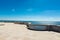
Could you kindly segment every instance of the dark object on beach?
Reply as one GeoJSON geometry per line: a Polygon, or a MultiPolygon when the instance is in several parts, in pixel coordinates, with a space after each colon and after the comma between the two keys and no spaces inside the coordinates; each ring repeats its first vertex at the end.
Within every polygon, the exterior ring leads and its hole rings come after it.
{"type": "Polygon", "coordinates": [[[0,26],[4,26],[6,24],[0,24],[0,26]]]}
{"type": "Polygon", "coordinates": [[[14,22],[14,24],[21,24],[28,25],[28,23],[26,22],[14,22]]]}
{"type": "Polygon", "coordinates": [[[44,26],[36,24],[35,25],[29,24],[31,25],[27,25],[27,28],[31,30],[33,30],[42,31],[47,30],[47,26],[44,26]]]}
{"type": "Polygon", "coordinates": [[[51,31],[60,32],[60,26],[56,25],[50,25],[38,24],[32,24],[29,22],[13,22],[16,24],[20,24],[27,25],[27,29],[31,30],[40,31],[51,31]]]}
{"type": "Polygon", "coordinates": [[[51,31],[60,32],[60,26],[54,25],[46,25],[34,24],[30,24],[26,26],[28,27],[27,28],[31,30],[42,31],[51,31]]]}

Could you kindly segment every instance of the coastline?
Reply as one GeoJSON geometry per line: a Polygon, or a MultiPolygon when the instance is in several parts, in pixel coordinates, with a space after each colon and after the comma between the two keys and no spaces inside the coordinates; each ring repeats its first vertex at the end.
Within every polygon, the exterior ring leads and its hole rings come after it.
{"type": "Polygon", "coordinates": [[[0,27],[0,40],[60,40],[60,33],[49,31],[51,32],[45,31],[36,31],[28,30],[26,27],[26,25],[18,24],[10,23],[0,22],[0,24],[5,24],[1,26],[0,27]]]}

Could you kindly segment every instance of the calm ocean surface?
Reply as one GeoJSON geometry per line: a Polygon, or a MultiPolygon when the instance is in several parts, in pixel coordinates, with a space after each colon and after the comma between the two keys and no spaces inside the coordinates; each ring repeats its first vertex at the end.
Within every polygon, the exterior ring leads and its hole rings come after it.
{"type": "Polygon", "coordinates": [[[45,24],[56,25],[60,25],[60,21],[24,21],[27,22],[31,22],[33,24],[45,24]]]}
{"type": "Polygon", "coordinates": [[[0,22],[31,22],[31,24],[45,24],[56,25],[60,25],[60,21],[17,21],[13,20],[15,21],[9,20],[0,20],[0,22]]]}

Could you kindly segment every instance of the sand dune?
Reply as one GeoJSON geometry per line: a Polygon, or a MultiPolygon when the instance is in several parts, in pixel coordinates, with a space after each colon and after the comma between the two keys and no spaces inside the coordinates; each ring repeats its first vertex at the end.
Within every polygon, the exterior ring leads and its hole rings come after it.
{"type": "Polygon", "coordinates": [[[42,31],[36,31],[28,30],[26,27],[26,25],[17,24],[11,23],[2,23],[4,22],[0,23],[0,40],[60,40],[60,33],[54,32],[42,31]],[[3,24],[5,25],[2,25],[3,24]]]}

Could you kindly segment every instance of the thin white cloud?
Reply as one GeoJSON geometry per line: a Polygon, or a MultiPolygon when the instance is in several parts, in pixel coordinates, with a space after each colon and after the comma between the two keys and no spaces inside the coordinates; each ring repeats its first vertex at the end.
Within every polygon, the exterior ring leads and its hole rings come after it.
{"type": "Polygon", "coordinates": [[[15,9],[12,9],[12,12],[15,12],[15,9]]]}
{"type": "Polygon", "coordinates": [[[32,10],[34,9],[31,8],[27,9],[27,11],[34,11],[32,10]]]}

